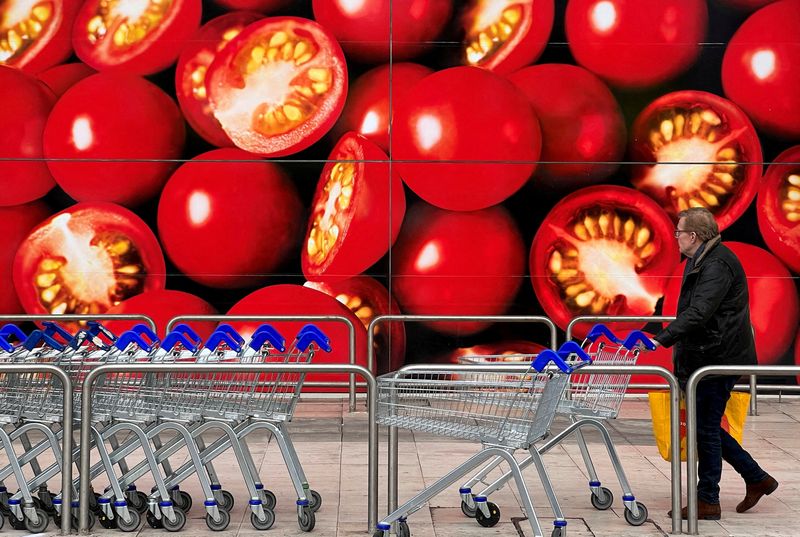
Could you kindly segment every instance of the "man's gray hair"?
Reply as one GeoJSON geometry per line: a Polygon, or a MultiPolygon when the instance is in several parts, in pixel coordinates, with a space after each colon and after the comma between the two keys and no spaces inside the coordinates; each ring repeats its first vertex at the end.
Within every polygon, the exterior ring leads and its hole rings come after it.
{"type": "Polygon", "coordinates": [[[703,242],[710,240],[719,235],[719,229],[716,221],[712,213],[707,209],[703,207],[692,207],[678,213],[678,218],[685,218],[685,230],[695,232],[698,238],[703,242]]]}

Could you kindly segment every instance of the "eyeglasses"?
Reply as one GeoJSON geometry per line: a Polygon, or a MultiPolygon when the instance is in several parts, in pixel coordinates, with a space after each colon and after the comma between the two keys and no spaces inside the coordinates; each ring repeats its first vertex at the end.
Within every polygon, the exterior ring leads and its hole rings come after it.
{"type": "Polygon", "coordinates": [[[694,231],[688,230],[675,229],[674,232],[674,236],[675,238],[679,238],[680,234],[683,233],[695,233],[694,231]]]}

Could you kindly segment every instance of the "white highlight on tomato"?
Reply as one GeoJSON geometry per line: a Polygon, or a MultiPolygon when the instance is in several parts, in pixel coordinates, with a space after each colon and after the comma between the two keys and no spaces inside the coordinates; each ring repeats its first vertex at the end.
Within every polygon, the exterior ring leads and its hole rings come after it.
{"type": "Polygon", "coordinates": [[[439,118],[430,114],[425,114],[418,117],[416,121],[415,128],[422,149],[427,150],[431,149],[441,140],[443,128],[439,118]]]}
{"type": "Polygon", "coordinates": [[[773,50],[769,49],[760,50],[753,54],[750,64],[752,71],[759,80],[764,80],[771,76],[775,72],[776,64],[776,56],[773,50]]]}
{"type": "Polygon", "coordinates": [[[202,191],[193,191],[188,198],[188,208],[189,218],[192,224],[196,226],[200,226],[206,222],[210,215],[211,209],[211,204],[210,199],[207,193],[202,191]]]}
{"type": "Polygon", "coordinates": [[[0,28],[6,29],[14,27],[19,23],[30,18],[32,10],[41,0],[17,0],[17,1],[7,2],[0,14],[0,28]]]}
{"type": "Polygon", "coordinates": [[[613,3],[607,0],[605,0],[595,4],[592,9],[590,16],[592,25],[599,33],[606,33],[615,27],[618,21],[618,15],[615,7],[613,3]]]}
{"type": "Polygon", "coordinates": [[[349,15],[354,15],[359,13],[363,9],[366,4],[366,0],[339,0],[339,4],[343,11],[349,15]]]}
{"type": "Polygon", "coordinates": [[[108,253],[103,247],[92,245],[93,233],[76,230],[69,226],[71,215],[67,213],[58,216],[53,219],[48,227],[52,228],[53,243],[57,245],[57,251],[65,252],[68,262],[61,268],[61,273],[65,286],[72,290],[74,296],[81,296],[86,303],[95,302],[110,307],[109,295],[114,289],[116,282],[114,276],[114,265],[108,253]]]}
{"type": "Polygon", "coordinates": [[[150,0],[126,0],[114,4],[114,13],[131,21],[135,21],[141,18],[146,11],[150,3],[150,0]]]}
{"type": "Polygon", "coordinates": [[[436,266],[440,263],[441,257],[441,248],[438,241],[430,241],[423,246],[414,263],[415,269],[420,272],[424,272],[431,268],[436,266]]]}
{"type": "Polygon", "coordinates": [[[363,134],[373,134],[377,132],[379,127],[379,123],[380,119],[377,113],[373,111],[369,111],[365,116],[360,127],[360,132],[363,134]]]}
{"type": "Polygon", "coordinates": [[[81,151],[88,149],[93,145],[94,139],[92,125],[89,117],[85,115],[82,115],[75,118],[72,127],[72,142],[75,148],[81,151]]]}

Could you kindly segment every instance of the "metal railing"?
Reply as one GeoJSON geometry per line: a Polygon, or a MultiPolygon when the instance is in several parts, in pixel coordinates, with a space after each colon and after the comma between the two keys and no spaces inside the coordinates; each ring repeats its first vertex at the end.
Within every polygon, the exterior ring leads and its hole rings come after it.
{"type": "Polygon", "coordinates": [[[30,373],[41,373],[51,375],[62,383],[63,402],[62,411],[62,459],[61,463],[62,481],[61,489],[63,506],[66,511],[61,521],[61,535],[70,534],[72,521],[69,512],[71,503],[72,479],[73,405],[73,388],[71,380],[65,371],[57,366],[46,364],[5,364],[0,364],[0,373],[16,375],[30,373]]]}
{"type": "Polygon", "coordinates": [[[13,315],[0,314],[0,320],[4,322],[25,322],[48,321],[89,321],[94,320],[101,322],[109,320],[132,321],[142,321],[148,324],[151,329],[155,332],[157,328],[153,320],[149,316],[138,314],[105,314],[89,315],[67,314],[54,314],[32,315],[25,314],[13,315]]]}
{"type": "MultiPolygon", "coordinates": [[[[377,522],[378,504],[377,492],[378,480],[378,443],[377,426],[375,418],[376,402],[376,380],[373,374],[363,366],[344,364],[179,364],[158,363],[154,364],[124,365],[115,364],[97,367],[87,374],[82,385],[80,446],[91,446],[91,394],[95,383],[103,374],[118,373],[185,373],[194,374],[230,372],[245,373],[341,373],[361,376],[364,380],[367,388],[367,411],[369,428],[368,437],[368,529],[372,529],[377,522]]],[[[84,535],[89,534],[90,455],[90,449],[81,449],[80,453],[79,532],[84,535]]],[[[40,366],[40,368],[66,378],[68,386],[70,380],[54,366],[40,366]]],[[[70,465],[65,463],[64,489],[71,485],[71,479],[67,481],[70,465]]],[[[64,438],[71,438],[67,430],[67,409],[65,404],[64,438]]],[[[71,517],[64,516],[62,520],[62,532],[66,521],[68,529],[71,517]]],[[[66,458],[72,452],[65,447],[64,452],[66,458]]],[[[25,371],[36,370],[32,367],[26,367],[25,371]]],[[[69,412],[70,418],[72,410],[70,406],[69,412]]],[[[65,502],[69,499],[66,495],[65,502]]]]}
{"type": "MultiPolygon", "coordinates": [[[[677,380],[673,374],[664,368],[655,366],[590,366],[581,367],[581,373],[590,374],[594,373],[605,374],[632,374],[636,373],[657,375],[665,379],[669,388],[670,396],[671,477],[672,529],[672,533],[681,533],[681,469],[680,450],[679,405],[680,390],[677,380]]],[[[490,365],[459,365],[420,364],[404,366],[397,373],[412,371],[465,372],[514,373],[518,374],[527,372],[530,366],[524,365],[496,364],[490,365]]],[[[388,513],[394,512],[398,504],[398,438],[396,427],[389,427],[388,462],[388,513]]]]}
{"type": "MultiPolygon", "coordinates": [[[[349,365],[356,365],[355,327],[351,320],[343,316],[333,315],[180,315],[173,318],[168,322],[166,329],[168,333],[177,322],[258,322],[287,321],[316,322],[329,321],[342,323],[346,325],[348,329],[349,357],[349,365]]],[[[348,383],[336,382],[304,382],[304,385],[311,387],[337,387],[348,386],[349,400],[349,409],[351,413],[355,411],[356,401],[356,388],[355,375],[351,374],[348,383]]],[[[372,367],[368,365],[368,370],[373,371],[372,367]]]]}
{"type": "MultiPolygon", "coordinates": [[[[566,330],[566,341],[572,340],[572,332],[576,324],[590,322],[670,322],[675,320],[676,316],[579,316],[572,319],[569,323],[566,330]]],[[[758,388],[756,375],[751,375],[749,385],[737,385],[736,389],[748,389],[750,392],[750,407],[749,412],[751,416],[757,415],[757,392],[758,388]]],[[[659,386],[648,384],[630,384],[628,388],[635,389],[650,389],[659,388],[659,386]]],[[[753,327],[751,326],[754,337],[755,333],[753,327]]]]}
{"type": "Polygon", "coordinates": [[[709,375],[787,376],[800,374],[800,366],[731,366],[719,365],[717,366],[707,366],[697,370],[689,377],[686,386],[686,404],[687,468],[687,509],[688,533],[692,535],[698,535],[697,490],[698,469],[697,430],[697,412],[696,395],[699,382],[705,377],[709,375]]]}

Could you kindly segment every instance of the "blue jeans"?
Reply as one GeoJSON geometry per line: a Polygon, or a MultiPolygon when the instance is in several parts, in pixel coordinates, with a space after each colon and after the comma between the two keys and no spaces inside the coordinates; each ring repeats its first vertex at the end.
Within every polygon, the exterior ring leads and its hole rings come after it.
{"type": "Polygon", "coordinates": [[[698,498],[706,503],[719,504],[719,484],[721,477],[723,459],[733,467],[742,477],[747,484],[762,481],[768,475],[728,432],[721,428],[721,421],[732,390],[738,377],[730,376],[716,376],[701,380],[697,387],[697,431],[698,463],[698,498]]]}

